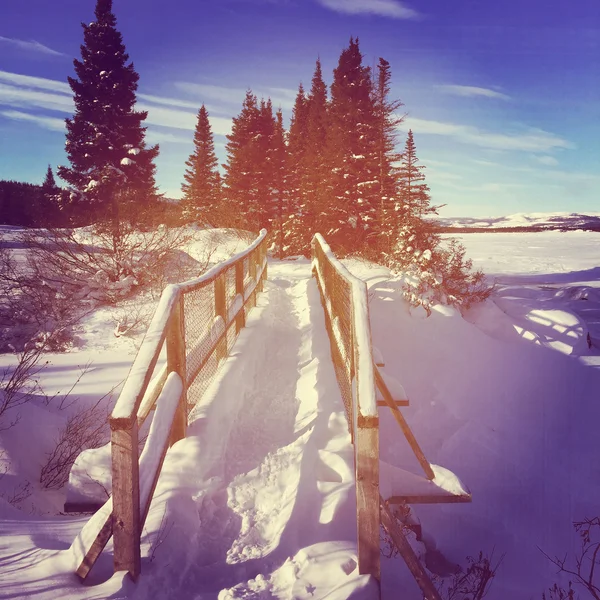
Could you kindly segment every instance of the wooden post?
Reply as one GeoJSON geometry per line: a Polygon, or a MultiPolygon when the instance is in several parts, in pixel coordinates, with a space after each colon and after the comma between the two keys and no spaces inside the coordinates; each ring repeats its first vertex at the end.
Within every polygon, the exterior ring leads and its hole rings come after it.
{"type": "MultiPolygon", "coordinates": [[[[370,352],[370,348],[360,348],[356,342],[355,317],[355,308],[353,300],[351,304],[352,342],[351,360],[353,360],[355,384],[355,404],[353,408],[353,438],[354,444],[357,512],[358,556],[359,573],[372,575],[379,583],[381,579],[380,562],[380,524],[379,463],[379,422],[378,417],[363,417],[360,412],[360,366],[359,354],[360,350],[370,352]]],[[[373,394],[377,393],[374,385],[373,394]]]]}
{"type": "Polygon", "coordinates": [[[363,427],[359,425],[356,430],[354,438],[356,482],[358,557],[359,573],[372,575],[376,580],[380,581],[380,545],[379,478],[379,426],[363,427]]]}
{"type": "Polygon", "coordinates": [[[113,505],[114,571],[128,571],[133,580],[137,580],[141,570],[140,543],[141,532],[140,523],[140,506],[137,417],[134,415],[129,423],[111,423],[112,487],[113,505]]]}
{"type": "Polygon", "coordinates": [[[167,354],[167,374],[174,371],[179,374],[183,383],[183,389],[180,401],[173,422],[169,444],[171,446],[186,436],[187,422],[186,367],[185,328],[184,302],[183,295],[180,293],[179,299],[172,313],[168,323],[166,336],[167,354]]]}
{"type": "MultiPolygon", "coordinates": [[[[225,272],[215,279],[214,285],[215,315],[222,317],[225,327],[227,327],[227,316],[226,291],[225,272]]],[[[217,362],[227,357],[227,336],[225,332],[223,339],[219,342],[216,351],[217,362]]]]}
{"type": "MultiPolygon", "coordinates": [[[[244,268],[243,260],[236,262],[235,269],[236,297],[239,293],[243,299],[244,294],[244,268]]],[[[245,315],[244,308],[243,305],[241,309],[236,318],[236,336],[240,331],[245,325],[245,315]]]]}

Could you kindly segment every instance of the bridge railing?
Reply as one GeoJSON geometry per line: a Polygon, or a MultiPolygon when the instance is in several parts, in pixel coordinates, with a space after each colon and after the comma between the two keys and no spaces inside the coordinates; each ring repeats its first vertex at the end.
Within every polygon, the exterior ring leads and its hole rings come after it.
{"type": "Polygon", "coordinates": [[[331,352],[337,379],[345,406],[354,447],[357,512],[358,565],[360,574],[370,574],[380,581],[379,451],[379,424],[374,367],[373,363],[367,288],[365,282],[353,276],[335,256],[321,235],[316,233],[312,241],[313,270],[315,274],[325,311],[325,318],[331,344],[331,352]]]}
{"type": "Polygon", "coordinates": [[[250,246],[230,259],[215,266],[200,277],[181,284],[170,285],[165,288],[151,322],[110,418],[112,469],[112,496],[93,519],[95,529],[83,536],[79,550],[81,560],[77,572],[80,578],[85,578],[110,538],[114,536],[114,571],[127,570],[135,581],[141,570],[140,542],[141,534],[168,447],[185,437],[189,412],[202,396],[217,370],[220,361],[226,357],[245,321],[247,311],[256,304],[256,296],[267,276],[267,232],[263,230],[250,246]],[[138,457],[139,431],[152,408],[155,412],[142,454],[138,457]],[[166,345],[166,365],[155,374],[156,366],[166,345]]]}

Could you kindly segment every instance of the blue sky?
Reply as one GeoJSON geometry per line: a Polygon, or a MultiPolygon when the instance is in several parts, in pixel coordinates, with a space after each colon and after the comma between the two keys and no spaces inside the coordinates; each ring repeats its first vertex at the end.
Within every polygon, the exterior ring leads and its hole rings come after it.
{"type": "MultiPolygon", "coordinates": [[[[162,192],[179,198],[185,160],[191,152],[197,110],[203,102],[209,111],[219,159],[225,161],[224,148],[232,117],[239,113],[247,87],[282,107],[287,126],[299,81],[309,88],[316,58],[320,56],[328,85],[340,53],[351,36],[358,36],[366,65],[375,65],[380,55],[392,63],[393,97],[403,100],[407,116],[400,133],[401,144],[409,126],[413,131],[418,153],[426,169],[434,203],[448,205],[439,211],[442,216],[488,216],[527,212],[600,210],[600,4],[597,0],[504,0],[500,3],[477,0],[217,0],[114,0],[114,11],[128,51],[140,76],[139,107],[148,110],[148,142],[160,143],[157,179],[162,192]]],[[[21,0],[0,3],[0,178],[41,183],[48,164],[65,164],[63,119],[73,111],[70,90],[66,82],[83,38],[80,22],[92,22],[95,0],[21,0]]]]}

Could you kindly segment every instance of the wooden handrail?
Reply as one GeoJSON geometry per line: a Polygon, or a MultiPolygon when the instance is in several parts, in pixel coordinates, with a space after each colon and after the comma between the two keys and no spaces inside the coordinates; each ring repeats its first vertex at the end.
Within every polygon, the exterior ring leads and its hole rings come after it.
{"type": "Polygon", "coordinates": [[[135,581],[141,571],[140,542],[141,530],[148,512],[168,447],[184,437],[187,425],[187,410],[186,391],[214,353],[221,359],[227,355],[227,334],[234,324],[238,334],[245,323],[245,311],[250,304],[255,305],[256,292],[261,291],[267,274],[266,229],[262,231],[248,248],[207,271],[204,275],[181,284],[169,285],[165,289],[120,395],[110,417],[112,465],[112,496],[101,510],[100,519],[94,520],[95,533],[89,546],[86,536],[81,537],[81,562],[76,572],[81,579],[85,578],[110,538],[114,536],[114,571],[126,570],[135,581]],[[213,284],[215,318],[192,348],[186,348],[186,329],[185,296],[213,284]],[[138,460],[138,431],[156,404],[156,411],[142,456],[138,460]],[[230,269],[235,271],[236,294],[231,298],[227,297],[225,278],[230,269]],[[167,364],[153,379],[153,373],[166,343],[167,364]],[[196,363],[191,374],[187,373],[187,361],[191,355],[196,363]],[[245,262],[249,270],[245,274],[245,262]]]}
{"type": "Polygon", "coordinates": [[[379,428],[368,309],[367,284],[352,275],[335,256],[321,235],[316,233],[312,242],[313,266],[327,318],[329,333],[344,363],[338,366],[338,371],[344,373],[345,380],[339,384],[352,395],[348,417],[354,448],[357,513],[357,536],[359,573],[372,575],[376,580],[380,581],[379,450],[379,428]],[[348,324],[344,327],[340,326],[344,322],[348,324]]]}

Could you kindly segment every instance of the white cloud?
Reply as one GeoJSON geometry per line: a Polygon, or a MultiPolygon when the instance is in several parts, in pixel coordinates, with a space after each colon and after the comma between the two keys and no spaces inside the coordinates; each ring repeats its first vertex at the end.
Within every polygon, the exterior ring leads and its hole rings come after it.
{"type": "Polygon", "coordinates": [[[68,83],[60,81],[44,78],[24,75],[0,70],[0,80],[16,86],[53,91],[69,95],[73,95],[68,83]]]}
{"type": "Polygon", "coordinates": [[[545,155],[543,156],[534,156],[533,158],[538,162],[543,165],[548,166],[557,166],[559,165],[559,161],[555,158],[553,156],[545,155]]]}
{"type": "Polygon", "coordinates": [[[473,86],[453,85],[437,85],[436,88],[448,94],[466,97],[479,97],[492,98],[506,100],[511,100],[510,96],[487,88],[473,86]]]}
{"type": "Polygon", "coordinates": [[[35,53],[56,56],[66,56],[62,53],[54,50],[34,40],[30,40],[30,41],[0,36],[0,43],[12,46],[12,47],[29,52],[33,52],[35,53]]]}
{"type": "MultiPolygon", "coordinates": [[[[0,105],[12,108],[33,110],[38,109],[60,112],[69,115],[73,114],[74,108],[71,89],[67,83],[55,80],[18,74],[0,70],[0,105]]],[[[193,131],[196,127],[198,104],[191,101],[148,94],[138,94],[138,98],[143,100],[136,105],[137,110],[149,111],[146,123],[153,125],[193,131]],[[194,110],[183,110],[187,108],[194,110]]],[[[228,118],[211,116],[210,120],[214,135],[226,135],[230,133],[232,121],[228,118]]],[[[154,138],[161,137],[158,132],[154,138]]],[[[166,141],[164,133],[162,139],[166,141]]],[[[169,141],[175,141],[172,137],[169,141]]]]}
{"type": "Polygon", "coordinates": [[[0,83],[0,105],[6,105],[18,108],[40,108],[48,110],[66,113],[72,113],[74,109],[73,100],[69,96],[50,91],[44,91],[0,83]]]}
{"type": "Polygon", "coordinates": [[[404,3],[397,0],[317,0],[319,4],[336,12],[347,14],[373,14],[381,16],[402,19],[417,19],[420,15],[417,11],[405,5],[404,3]]]}
{"type": "Polygon", "coordinates": [[[536,152],[546,152],[558,148],[570,149],[574,147],[572,143],[556,135],[540,129],[528,129],[524,132],[514,133],[496,133],[483,130],[473,126],[408,117],[399,127],[405,131],[411,128],[415,134],[428,134],[452,137],[460,142],[481,147],[498,150],[510,150],[536,152]]]}
{"type": "Polygon", "coordinates": [[[146,133],[146,140],[149,144],[164,143],[169,143],[192,144],[192,136],[179,135],[154,129],[155,128],[149,128],[146,133]]]}
{"type": "Polygon", "coordinates": [[[65,124],[64,120],[58,118],[35,115],[14,110],[6,110],[4,111],[0,111],[0,115],[12,120],[32,122],[42,127],[43,128],[55,131],[65,131],[65,124]]]}
{"type": "MultiPolygon", "coordinates": [[[[188,95],[198,97],[200,104],[206,100],[238,106],[241,106],[248,89],[227,87],[214,85],[193,83],[180,81],[175,83],[175,87],[188,95]]],[[[273,87],[267,87],[256,89],[252,88],[253,93],[259,98],[270,98],[276,110],[279,107],[286,109],[293,108],[297,91],[285,88],[273,87]]]]}

